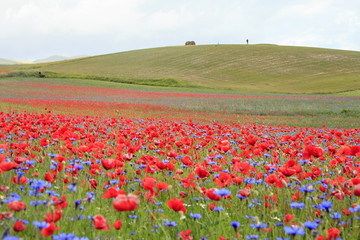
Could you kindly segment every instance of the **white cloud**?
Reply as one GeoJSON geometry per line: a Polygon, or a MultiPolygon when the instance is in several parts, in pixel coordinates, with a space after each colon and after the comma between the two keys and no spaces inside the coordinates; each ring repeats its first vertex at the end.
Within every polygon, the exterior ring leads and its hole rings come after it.
{"type": "Polygon", "coordinates": [[[360,11],[360,1],[354,0],[343,1],[339,0],[314,0],[292,1],[276,0],[272,1],[260,0],[184,0],[180,1],[160,0],[0,0],[0,49],[1,57],[10,58],[18,58],[29,60],[55,54],[71,55],[84,54],[100,54],[135,49],[183,44],[187,40],[195,40],[198,44],[215,43],[244,43],[248,37],[251,43],[268,43],[336,48],[360,50],[360,11]]]}
{"type": "MultiPolygon", "coordinates": [[[[126,1],[106,0],[85,0],[73,1],[73,4],[66,4],[61,1],[54,1],[32,0],[23,5],[9,6],[2,20],[9,25],[16,27],[16,29],[35,32],[35,33],[46,34],[58,33],[79,35],[86,34],[101,33],[109,31],[109,29],[122,28],[130,29],[129,24],[134,21],[138,23],[141,13],[136,10],[141,1],[137,0],[126,1]]],[[[19,33],[13,28],[6,28],[8,34],[19,33]]]]}

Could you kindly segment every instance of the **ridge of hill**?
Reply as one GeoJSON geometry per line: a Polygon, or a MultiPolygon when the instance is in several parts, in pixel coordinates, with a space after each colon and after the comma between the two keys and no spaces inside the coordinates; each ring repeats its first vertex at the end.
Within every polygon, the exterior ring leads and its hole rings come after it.
{"type": "Polygon", "coordinates": [[[27,64],[31,64],[32,62],[25,61],[21,60],[16,60],[10,59],[0,58],[0,65],[12,65],[27,64]]]}
{"type": "MultiPolygon", "coordinates": [[[[266,44],[256,45],[207,45],[185,46],[165,47],[130,51],[70,60],[59,62],[15,67],[15,70],[33,70],[51,73],[55,76],[83,78],[116,81],[136,79],[135,84],[151,85],[152,81],[162,79],[167,79],[186,86],[197,86],[218,89],[228,89],[253,92],[285,93],[296,94],[322,94],[355,91],[360,89],[360,52],[306,47],[282,46],[266,44]]],[[[167,82],[159,83],[166,86],[167,82]]]]}
{"type": "Polygon", "coordinates": [[[54,56],[50,56],[46,58],[34,60],[33,63],[43,63],[52,62],[68,60],[73,59],[89,57],[88,55],[80,55],[68,57],[64,56],[56,55],[52,55],[54,56]]]}

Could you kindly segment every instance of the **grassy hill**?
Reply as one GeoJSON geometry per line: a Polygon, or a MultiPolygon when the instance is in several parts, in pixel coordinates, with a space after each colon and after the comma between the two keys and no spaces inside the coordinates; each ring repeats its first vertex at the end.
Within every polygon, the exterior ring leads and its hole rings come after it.
{"type": "Polygon", "coordinates": [[[31,62],[19,60],[15,60],[9,59],[0,58],[0,65],[7,65],[22,64],[31,64],[31,62]]]}
{"type": "Polygon", "coordinates": [[[280,46],[274,45],[200,45],[196,46],[186,46],[166,47],[131,51],[44,64],[13,66],[12,70],[52,72],[54,76],[85,78],[119,81],[135,81],[132,83],[147,84],[158,81],[158,85],[176,84],[186,86],[193,85],[218,89],[231,89],[241,91],[257,92],[305,94],[349,92],[360,90],[360,52],[303,47],[280,46]]]}

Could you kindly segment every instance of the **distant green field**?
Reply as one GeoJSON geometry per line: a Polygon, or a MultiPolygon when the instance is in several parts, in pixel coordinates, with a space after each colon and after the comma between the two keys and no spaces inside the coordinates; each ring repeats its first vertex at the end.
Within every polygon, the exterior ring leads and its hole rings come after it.
{"type": "Polygon", "coordinates": [[[270,45],[200,45],[198,46],[188,46],[166,47],[131,51],[98,56],[52,63],[6,67],[6,69],[17,71],[46,72],[50,77],[84,78],[144,85],[180,87],[203,87],[215,89],[230,89],[236,91],[255,93],[310,94],[342,94],[359,95],[360,85],[360,52],[303,47],[297,47],[270,45]]]}
{"type": "Polygon", "coordinates": [[[205,121],[244,122],[271,125],[281,125],[307,127],[321,127],[325,125],[331,128],[341,127],[346,128],[359,128],[360,108],[360,97],[354,96],[298,95],[285,95],[275,94],[246,96],[232,90],[199,89],[151,86],[144,86],[83,79],[30,78],[0,78],[0,111],[12,112],[17,111],[42,111],[46,108],[58,113],[72,114],[118,116],[116,110],[120,111],[122,117],[139,118],[154,118],[185,119],[189,118],[205,121]],[[201,90],[200,94],[195,92],[201,90]]]}

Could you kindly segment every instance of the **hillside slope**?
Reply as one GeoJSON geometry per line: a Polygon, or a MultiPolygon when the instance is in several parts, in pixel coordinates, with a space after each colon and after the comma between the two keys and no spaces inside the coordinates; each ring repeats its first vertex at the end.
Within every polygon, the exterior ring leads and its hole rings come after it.
{"type": "MultiPolygon", "coordinates": [[[[303,47],[268,45],[207,45],[167,47],[139,50],[91,57],[54,63],[32,65],[31,70],[35,69],[43,72],[48,71],[70,74],[81,74],[122,78],[129,79],[141,79],[148,80],[169,78],[195,85],[213,88],[229,89],[256,92],[291,93],[304,93],[309,94],[343,92],[360,89],[360,52],[303,47]]],[[[22,66],[23,70],[31,66],[22,66]]]]}
{"type": "Polygon", "coordinates": [[[23,64],[31,64],[32,62],[25,61],[19,60],[14,60],[10,59],[0,58],[0,65],[8,65],[23,64]]]}

